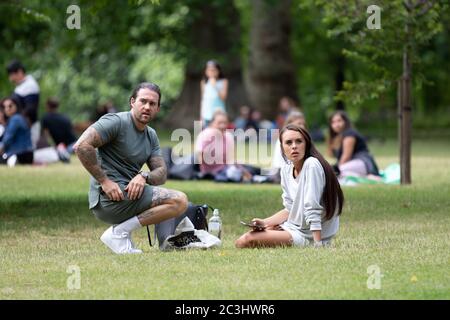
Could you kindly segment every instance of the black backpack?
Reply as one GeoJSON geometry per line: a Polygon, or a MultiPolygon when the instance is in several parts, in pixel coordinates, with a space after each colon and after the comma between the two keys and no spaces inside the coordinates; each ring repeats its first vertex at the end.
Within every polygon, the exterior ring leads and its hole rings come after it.
{"type": "Polygon", "coordinates": [[[198,230],[204,230],[208,231],[208,222],[207,218],[208,212],[208,207],[210,207],[206,204],[200,205],[195,205],[191,203],[190,202],[186,211],[182,216],[186,216],[190,219],[193,224],[195,229],[198,230]]]}
{"type": "MultiPolygon", "coordinates": [[[[161,245],[167,237],[173,235],[178,224],[186,217],[190,219],[194,226],[195,230],[204,230],[208,231],[208,221],[207,217],[209,208],[214,209],[210,206],[206,204],[198,205],[193,204],[189,201],[187,210],[183,214],[178,217],[166,220],[162,222],[155,225],[155,238],[158,237],[158,243],[161,245]]],[[[152,246],[150,232],[147,225],[147,230],[148,238],[150,246],[152,246]]]]}

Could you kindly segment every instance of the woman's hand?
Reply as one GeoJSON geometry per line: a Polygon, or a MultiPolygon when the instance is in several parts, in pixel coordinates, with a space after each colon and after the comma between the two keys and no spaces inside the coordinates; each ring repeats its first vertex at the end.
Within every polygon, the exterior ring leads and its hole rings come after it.
{"type": "Polygon", "coordinates": [[[215,86],[215,85],[217,81],[218,80],[214,77],[210,77],[209,76],[208,81],[211,85],[215,86]]]}
{"type": "Polygon", "coordinates": [[[253,231],[262,231],[267,227],[268,227],[263,219],[255,218],[253,219],[252,220],[253,225],[254,223],[253,231]]]}

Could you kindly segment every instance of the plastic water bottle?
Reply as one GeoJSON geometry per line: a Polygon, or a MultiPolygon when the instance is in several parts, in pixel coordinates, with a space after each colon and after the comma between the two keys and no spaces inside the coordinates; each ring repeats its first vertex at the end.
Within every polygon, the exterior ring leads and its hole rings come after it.
{"type": "Polygon", "coordinates": [[[213,215],[209,220],[208,227],[209,234],[210,233],[220,239],[221,238],[222,224],[221,219],[219,215],[219,210],[214,208],[213,215]]]}

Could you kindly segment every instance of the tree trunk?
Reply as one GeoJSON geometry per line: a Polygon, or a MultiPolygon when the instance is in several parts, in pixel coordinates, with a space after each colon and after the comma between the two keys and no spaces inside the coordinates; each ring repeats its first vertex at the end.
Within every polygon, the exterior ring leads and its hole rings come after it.
{"type": "Polygon", "coordinates": [[[291,20],[290,15],[291,0],[270,1],[264,0],[252,0],[252,14],[250,47],[249,68],[249,72],[247,82],[247,91],[251,106],[261,111],[264,117],[270,119],[275,119],[277,112],[277,108],[279,101],[282,96],[288,96],[298,101],[295,67],[290,51],[291,20]]]}
{"type": "MultiPolygon", "coordinates": [[[[398,104],[399,112],[399,130],[400,152],[401,182],[401,184],[411,184],[411,144],[412,122],[411,118],[412,106],[411,88],[412,70],[409,53],[408,43],[405,47],[403,55],[403,74],[399,82],[398,104]]],[[[408,35],[408,27],[406,27],[407,33],[408,35]]]]}
{"type": "Polygon", "coordinates": [[[228,95],[226,102],[227,111],[232,118],[236,115],[240,106],[247,103],[247,99],[243,82],[242,69],[240,58],[240,22],[239,13],[232,3],[227,1],[215,2],[192,1],[190,7],[194,20],[190,26],[186,26],[189,30],[189,37],[191,45],[188,54],[188,60],[185,72],[185,78],[181,93],[172,107],[168,116],[165,120],[165,126],[172,128],[182,128],[193,129],[193,121],[200,119],[200,104],[201,100],[200,83],[207,60],[214,59],[221,65],[225,75],[229,82],[228,95]]]}

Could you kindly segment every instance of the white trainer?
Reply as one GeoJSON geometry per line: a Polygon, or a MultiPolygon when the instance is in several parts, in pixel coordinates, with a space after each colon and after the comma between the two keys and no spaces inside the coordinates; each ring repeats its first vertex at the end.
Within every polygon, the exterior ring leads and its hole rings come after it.
{"type": "Polygon", "coordinates": [[[142,250],[135,248],[131,239],[130,234],[125,232],[118,234],[114,233],[114,226],[111,226],[106,230],[100,238],[102,242],[110,248],[114,253],[119,254],[137,254],[142,253],[142,250]]]}

